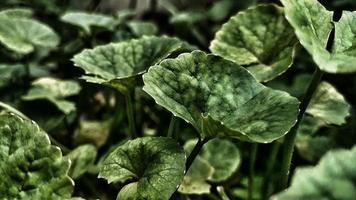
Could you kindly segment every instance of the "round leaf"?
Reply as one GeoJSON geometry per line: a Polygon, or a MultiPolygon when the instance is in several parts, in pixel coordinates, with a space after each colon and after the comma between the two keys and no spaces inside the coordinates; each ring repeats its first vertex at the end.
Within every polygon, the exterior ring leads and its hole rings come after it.
{"type": "Polygon", "coordinates": [[[89,82],[108,85],[113,87],[123,93],[125,93],[133,87],[135,81],[138,76],[145,72],[148,67],[155,64],[168,56],[173,52],[179,49],[182,44],[178,39],[164,36],[160,37],[150,36],[144,36],[139,39],[134,39],[118,43],[113,43],[86,50],[77,55],[72,59],[76,66],[80,67],[85,70],[86,76],[82,77],[84,79],[89,82]]]}
{"type": "Polygon", "coordinates": [[[144,76],[144,90],[155,99],[158,104],[164,107],[177,116],[192,124],[198,131],[202,137],[212,138],[219,136],[228,136],[254,142],[270,142],[283,136],[295,123],[298,112],[298,100],[286,93],[268,88],[257,82],[251,74],[245,69],[237,64],[217,56],[212,55],[199,51],[195,51],[189,54],[181,54],[177,59],[167,59],[163,61],[158,65],[152,66],[144,76]]]}
{"type": "Polygon", "coordinates": [[[260,81],[268,81],[278,76],[287,70],[292,65],[295,48],[294,48],[297,41],[292,28],[284,17],[283,9],[273,4],[266,5],[261,5],[247,9],[247,10],[239,13],[231,18],[216,34],[215,38],[212,42],[210,48],[212,52],[241,65],[246,65],[247,69],[260,81]]]}
{"type": "Polygon", "coordinates": [[[356,169],[355,165],[356,161],[356,145],[350,150],[334,150],[327,153],[315,167],[306,167],[297,169],[293,177],[291,186],[286,190],[272,197],[273,200],[288,200],[311,199],[332,199],[353,200],[356,196],[356,169]]]}
{"type": "Polygon", "coordinates": [[[0,180],[0,199],[63,199],[70,198],[73,190],[73,182],[67,174],[70,163],[69,159],[64,159],[59,148],[51,145],[48,136],[33,122],[21,118],[12,114],[2,114],[0,118],[0,172],[2,176],[0,180]]]}
{"type": "Polygon", "coordinates": [[[44,24],[34,19],[26,17],[22,17],[4,14],[0,14],[0,42],[8,48],[18,53],[25,54],[30,53],[34,51],[35,47],[43,47],[52,48],[57,46],[59,42],[59,38],[57,34],[51,28],[44,24]]]}
{"type": "Polygon", "coordinates": [[[169,199],[183,179],[185,167],[185,154],[182,148],[173,139],[160,137],[159,138],[145,137],[129,141],[115,149],[104,161],[100,170],[99,177],[107,179],[109,183],[114,182],[129,184],[124,187],[122,191],[120,191],[119,197],[126,197],[119,199],[149,199],[164,200],[169,199]]]}
{"type": "Polygon", "coordinates": [[[69,174],[73,179],[77,179],[78,178],[82,175],[89,170],[90,167],[92,167],[96,158],[97,152],[96,148],[92,145],[87,144],[78,147],[65,156],[65,157],[70,159],[72,161],[70,169],[69,174]]]}

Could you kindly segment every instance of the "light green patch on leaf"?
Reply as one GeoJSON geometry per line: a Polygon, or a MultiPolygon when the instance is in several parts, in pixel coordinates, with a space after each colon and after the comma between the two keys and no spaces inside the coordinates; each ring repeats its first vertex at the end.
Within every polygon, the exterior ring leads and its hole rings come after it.
{"type": "Polygon", "coordinates": [[[165,200],[169,199],[183,179],[186,159],[183,149],[178,145],[176,141],[170,138],[158,137],[145,137],[128,141],[124,144],[116,148],[104,161],[100,169],[99,178],[105,178],[110,184],[111,182],[126,184],[123,191],[120,191],[119,196],[124,198],[120,198],[120,200],[131,199],[148,199],[165,200]]]}
{"type": "Polygon", "coordinates": [[[83,175],[84,173],[88,171],[90,167],[92,167],[96,158],[97,152],[96,147],[92,145],[88,144],[77,147],[64,157],[71,160],[71,166],[69,172],[69,176],[74,179],[76,179],[83,175]]]}
{"type": "Polygon", "coordinates": [[[17,18],[15,17],[21,18],[25,18],[32,17],[33,15],[33,11],[31,9],[25,8],[14,8],[10,9],[3,10],[0,12],[0,16],[3,15],[13,18],[17,18]]]}
{"type": "Polygon", "coordinates": [[[175,24],[185,24],[189,26],[191,26],[201,21],[205,20],[208,16],[204,11],[200,10],[187,10],[189,11],[184,11],[174,14],[170,19],[170,23],[175,24]]]}
{"type": "Polygon", "coordinates": [[[316,0],[281,0],[281,1],[285,8],[286,17],[295,30],[295,32],[301,43],[310,54],[312,55],[313,59],[321,70],[331,73],[348,73],[356,71],[356,67],[354,64],[356,60],[356,12],[349,12],[345,11],[338,22],[332,22],[333,13],[327,10],[316,0]],[[330,53],[326,49],[329,36],[333,28],[333,23],[335,27],[335,38],[330,53]]]}
{"type": "Polygon", "coordinates": [[[158,37],[154,36],[144,36],[139,39],[134,39],[127,41],[100,46],[93,49],[88,49],[74,56],[72,60],[76,66],[85,70],[85,74],[82,78],[89,82],[107,85],[112,87],[123,93],[126,93],[132,89],[140,77],[150,66],[155,64],[167,57],[182,46],[182,42],[176,38],[173,38],[165,36],[158,37]]]}
{"type": "Polygon", "coordinates": [[[70,165],[70,161],[62,157],[61,151],[58,147],[51,145],[47,134],[40,129],[34,122],[21,118],[13,114],[2,114],[0,117],[0,169],[1,176],[0,183],[0,199],[56,199],[60,200],[70,198],[73,190],[74,183],[67,174],[70,165]]]}
{"type": "Polygon", "coordinates": [[[127,24],[131,30],[137,37],[141,37],[145,35],[149,36],[157,34],[158,30],[158,28],[154,23],[148,22],[132,21],[127,24]]]}
{"type": "Polygon", "coordinates": [[[241,159],[240,153],[238,148],[230,141],[226,139],[213,139],[206,143],[203,147],[200,155],[203,159],[207,160],[210,165],[214,168],[214,172],[210,180],[214,182],[222,182],[226,180],[232,176],[236,171],[240,165],[241,159]]]}
{"type": "Polygon", "coordinates": [[[281,137],[295,124],[298,111],[298,100],[286,93],[268,88],[257,82],[253,76],[245,69],[237,64],[217,56],[205,53],[201,51],[194,51],[191,53],[181,54],[177,59],[167,59],[163,61],[158,65],[152,66],[144,76],[144,90],[155,99],[157,103],[167,109],[175,115],[192,124],[203,138],[208,138],[228,136],[254,142],[270,142],[281,137]]]}
{"type": "Polygon", "coordinates": [[[223,25],[221,29],[217,32],[215,37],[210,46],[210,50],[214,53],[246,67],[260,82],[263,82],[271,80],[283,73],[292,65],[297,41],[292,28],[284,17],[283,8],[277,6],[273,4],[261,5],[249,8],[246,11],[240,12],[223,25]]]}
{"type": "Polygon", "coordinates": [[[350,114],[350,106],[343,96],[343,95],[338,92],[332,85],[326,82],[322,82],[318,87],[316,92],[315,92],[309,105],[306,111],[309,114],[324,121],[325,123],[330,124],[341,125],[346,123],[346,119],[350,114]]]}
{"type": "Polygon", "coordinates": [[[38,79],[32,83],[32,87],[27,94],[22,97],[22,99],[29,101],[35,100],[39,100],[44,99],[49,101],[55,105],[59,110],[66,114],[68,114],[75,110],[75,104],[69,101],[65,100],[65,98],[71,96],[75,95],[79,93],[81,89],[80,85],[77,82],[69,80],[61,80],[53,78],[47,77],[38,79]]]}
{"type": "Polygon", "coordinates": [[[356,195],[356,145],[350,150],[339,149],[337,150],[333,150],[324,155],[317,165],[313,167],[301,167],[297,169],[292,179],[291,186],[286,190],[272,197],[272,200],[288,200],[311,199],[334,199],[351,200],[355,199],[356,195]]]}
{"type": "Polygon", "coordinates": [[[26,54],[30,53],[34,51],[36,47],[55,48],[59,43],[59,36],[55,33],[53,29],[46,25],[32,18],[26,17],[24,16],[24,12],[17,12],[17,15],[13,10],[9,10],[6,15],[6,11],[2,11],[3,14],[0,14],[0,42],[9,49],[21,54],[26,54]]]}
{"type": "Polygon", "coordinates": [[[98,148],[102,147],[106,142],[109,136],[111,124],[111,120],[104,121],[88,120],[81,120],[79,123],[79,128],[76,132],[74,136],[74,143],[78,145],[79,144],[81,144],[90,143],[94,145],[98,148]]]}
{"type": "Polygon", "coordinates": [[[83,29],[87,34],[91,34],[91,27],[97,27],[104,28],[109,30],[113,30],[115,25],[115,20],[113,17],[105,15],[99,14],[89,13],[77,11],[70,11],[61,16],[62,21],[79,27],[83,29]]]}

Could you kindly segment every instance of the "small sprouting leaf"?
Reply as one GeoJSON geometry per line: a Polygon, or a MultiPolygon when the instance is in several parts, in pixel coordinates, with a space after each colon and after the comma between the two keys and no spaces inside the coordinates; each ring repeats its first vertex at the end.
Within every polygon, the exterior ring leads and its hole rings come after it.
{"type": "Polygon", "coordinates": [[[77,12],[71,11],[70,12],[66,12],[61,18],[62,21],[82,28],[87,34],[91,34],[91,27],[95,26],[96,27],[105,28],[109,30],[113,30],[115,23],[115,21],[113,17],[100,14],[89,13],[76,11],[77,12]]]}
{"type": "Polygon", "coordinates": [[[329,124],[342,125],[347,121],[344,119],[350,115],[350,105],[347,103],[342,94],[341,94],[330,84],[326,82],[322,82],[318,87],[306,111],[309,114],[324,121],[325,123],[329,124]]]}
{"type": "Polygon", "coordinates": [[[217,32],[215,37],[210,46],[212,52],[225,58],[244,66],[260,81],[268,81],[278,76],[287,70],[292,65],[295,48],[297,41],[293,29],[284,17],[283,8],[277,6],[273,4],[269,4],[265,5],[261,5],[250,8],[245,11],[241,12],[234,16],[217,32]]]}
{"type": "Polygon", "coordinates": [[[77,82],[69,80],[61,80],[53,78],[45,77],[47,78],[42,78],[38,79],[32,83],[32,87],[26,95],[22,97],[25,100],[36,100],[45,99],[51,102],[61,111],[66,114],[68,114],[75,110],[75,104],[69,101],[65,100],[66,97],[72,96],[78,94],[81,88],[77,82]]]}
{"type": "Polygon", "coordinates": [[[286,93],[268,88],[257,82],[253,76],[245,69],[237,64],[217,56],[198,51],[194,51],[190,53],[181,54],[177,59],[167,59],[163,61],[158,65],[152,66],[144,76],[144,90],[155,99],[158,104],[164,107],[177,116],[192,124],[203,138],[211,138],[219,136],[228,136],[255,142],[270,142],[281,137],[294,125],[298,111],[298,100],[286,93]]]}
{"type": "Polygon", "coordinates": [[[322,157],[318,164],[314,167],[307,167],[297,168],[292,180],[291,186],[286,190],[272,197],[273,200],[281,200],[318,199],[332,199],[353,200],[356,196],[356,165],[355,167],[356,159],[356,145],[350,150],[332,150],[322,157]]]}
{"type": "Polygon", "coordinates": [[[135,35],[135,36],[140,37],[141,37],[145,35],[151,36],[149,35],[154,35],[158,32],[158,28],[154,23],[148,22],[132,21],[127,24],[128,26],[135,35]]]}
{"type": "Polygon", "coordinates": [[[134,39],[118,43],[113,43],[86,50],[74,56],[73,61],[75,65],[85,70],[85,74],[82,78],[89,82],[107,85],[111,86],[123,93],[128,92],[133,87],[135,82],[140,75],[145,72],[147,68],[159,62],[181,47],[182,42],[176,38],[173,38],[165,36],[160,37],[152,36],[144,36],[139,39],[134,39]]]}
{"type": "Polygon", "coordinates": [[[20,12],[14,13],[12,9],[12,12],[3,11],[3,14],[0,14],[0,42],[8,48],[18,53],[22,54],[26,54],[30,53],[34,51],[36,47],[42,47],[53,48],[57,46],[59,42],[59,38],[57,34],[48,26],[32,18],[26,17],[18,13],[24,14],[24,12],[20,12]]]}
{"type": "Polygon", "coordinates": [[[221,182],[226,180],[232,176],[238,168],[240,164],[241,160],[240,153],[237,147],[230,141],[226,139],[218,139],[216,138],[206,143],[202,149],[201,153],[199,154],[203,159],[207,160],[210,165],[214,168],[214,172],[210,180],[214,182],[221,182]]]}
{"type": "Polygon", "coordinates": [[[104,161],[100,170],[99,177],[107,179],[109,183],[113,182],[124,183],[126,184],[123,189],[119,192],[118,199],[122,200],[133,199],[146,199],[165,200],[169,199],[183,179],[185,167],[185,154],[182,148],[173,139],[161,137],[156,138],[150,137],[145,137],[129,141],[115,149],[104,161]]]}
{"type": "Polygon", "coordinates": [[[300,41],[300,42],[311,55],[318,66],[322,70],[331,73],[344,73],[355,72],[356,68],[354,64],[356,61],[356,45],[355,40],[356,16],[356,12],[349,12],[345,11],[338,22],[332,22],[333,13],[327,10],[316,0],[281,0],[281,1],[285,8],[286,18],[294,28],[296,34],[300,41]],[[333,28],[333,23],[335,27],[335,38],[330,53],[326,49],[329,36],[333,28]]]}
{"type": "Polygon", "coordinates": [[[64,159],[59,148],[55,146],[52,146],[46,133],[41,130],[35,123],[12,114],[2,114],[0,117],[0,170],[1,176],[0,183],[0,199],[63,199],[70,198],[73,190],[73,182],[67,174],[70,163],[69,159],[64,159]]]}
{"type": "Polygon", "coordinates": [[[67,158],[71,160],[71,166],[69,172],[69,176],[74,179],[78,178],[86,172],[87,172],[90,167],[92,167],[96,158],[97,152],[95,146],[87,144],[88,145],[83,145],[78,147],[65,156],[67,158]]]}

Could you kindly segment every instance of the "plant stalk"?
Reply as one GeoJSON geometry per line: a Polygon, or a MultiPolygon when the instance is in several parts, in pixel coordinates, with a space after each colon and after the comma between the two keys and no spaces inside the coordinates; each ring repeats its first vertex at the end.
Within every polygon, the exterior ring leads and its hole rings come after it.
{"type": "Polygon", "coordinates": [[[297,136],[297,131],[302,118],[320,82],[322,78],[323,74],[323,72],[317,67],[313,75],[312,79],[304,96],[300,105],[300,111],[298,115],[297,122],[285,136],[283,152],[282,168],[281,173],[282,177],[281,177],[279,190],[281,190],[285,189],[288,185],[290,168],[294,149],[296,134],[297,136]]]}
{"type": "Polygon", "coordinates": [[[277,141],[276,141],[272,144],[272,148],[269,156],[267,160],[268,161],[266,171],[264,175],[263,181],[262,184],[262,192],[261,190],[262,195],[262,199],[266,199],[267,200],[269,196],[270,183],[271,178],[278,154],[279,150],[281,146],[281,143],[277,141]]]}
{"type": "Polygon", "coordinates": [[[129,131],[130,131],[129,135],[131,138],[132,139],[136,138],[136,132],[134,116],[133,108],[132,99],[130,94],[125,94],[126,110],[129,126],[129,131]]]}
{"type": "Polygon", "coordinates": [[[252,200],[253,198],[253,193],[254,183],[253,178],[255,173],[254,172],[254,168],[257,155],[258,148],[258,144],[257,143],[253,143],[252,145],[251,143],[250,157],[249,168],[248,185],[248,200],[252,200]]]}
{"type": "Polygon", "coordinates": [[[178,139],[176,137],[175,130],[176,122],[176,118],[173,114],[171,117],[171,119],[168,130],[167,137],[170,137],[174,139],[178,139]]]}
{"type": "Polygon", "coordinates": [[[135,10],[137,6],[137,0],[130,0],[129,5],[129,9],[131,10],[135,10]]]}
{"type": "Polygon", "coordinates": [[[206,143],[210,140],[206,138],[202,139],[204,140],[199,139],[195,146],[189,155],[186,162],[186,172],[184,173],[187,173],[190,167],[197,156],[204,145],[206,143]]]}

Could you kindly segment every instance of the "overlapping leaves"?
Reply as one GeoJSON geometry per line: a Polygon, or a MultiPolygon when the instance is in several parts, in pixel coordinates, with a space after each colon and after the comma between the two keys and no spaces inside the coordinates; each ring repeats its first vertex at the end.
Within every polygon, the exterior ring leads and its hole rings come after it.
{"type": "Polygon", "coordinates": [[[270,142],[281,137],[292,127],[295,122],[298,111],[298,100],[284,92],[273,90],[264,86],[256,81],[252,75],[242,67],[234,63],[217,56],[206,54],[200,51],[195,51],[189,54],[181,54],[178,58],[165,60],[158,65],[152,66],[144,76],[144,90],[154,98],[158,104],[164,107],[177,116],[192,124],[198,131],[201,136],[209,138],[220,136],[229,136],[255,142],[270,142]]]}

